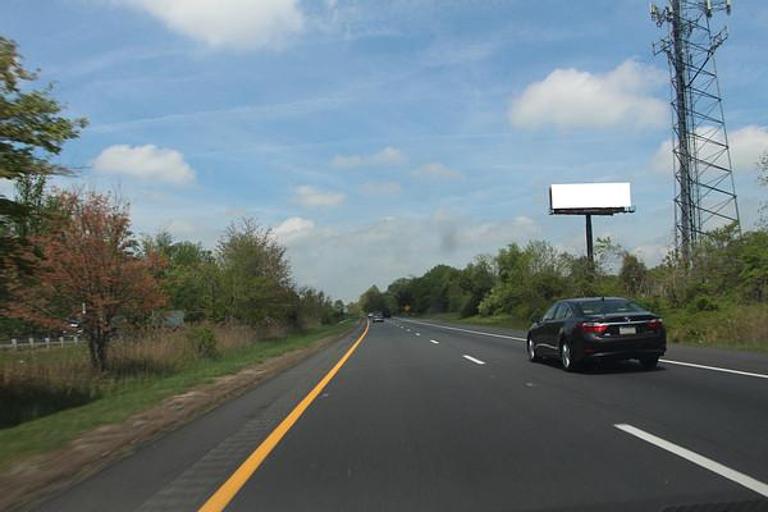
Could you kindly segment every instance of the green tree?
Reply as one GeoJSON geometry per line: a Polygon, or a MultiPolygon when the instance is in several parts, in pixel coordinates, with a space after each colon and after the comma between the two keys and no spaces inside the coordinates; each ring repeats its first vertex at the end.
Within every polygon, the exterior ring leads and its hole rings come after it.
{"type": "Polygon", "coordinates": [[[456,268],[446,265],[437,265],[428,271],[422,276],[413,280],[413,296],[414,300],[413,311],[420,314],[429,313],[441,313],[459,309],[463,299],[459,281],[461,272],[456,268]]]}
{"type": "Polygon", "coordinates": [[[497,273],[494,260],[489,256],[478,256],[462,270],[459,279],[459,283],[462,289],[465,293],[465,297],[459,311],[462,317],[472,316],[478,314],[478,308],[482,300],[491,290],[497,281],[497,273]]]}
{"type": "Polygon", "coordinates": [[[270,231],[251,219],[243,219],[229,226],[217,245],[217,255],[220,271],[220,292],[216,306],[225,318],[251,325],[283,323],[290,319],[295,302],[295,293],[292,286],[290,266],[285,255],[285,248],[280,245],[270,231]]]}
{"type": "Polygon", "coordinates": [[[645,264],[632,254],[625,252],[623,256],[621,268],[619,274],[619,278],[622,287],[625,293],[632,297],[638,296],[646,291],[648,278],[648,270],[645,264]]]}
{"type": "Polygon", "coordinates": [[[414,291],[414,278],[399,278],[390,284],[387,289],[387,294],[393,297],[395,305],[395,310],[392,312],[399,312],[407,313],[412,311],[415,300],[414,291]]]}
{"type": "MultiPolygon", "coordinates": [[[[760,158],[757,164],[758,176],[758,184],[768,187],[768,151],[765,151],[760,158]]],[[[761,204],[759,211],[760,213],[760,223],[763,229],[768,229],[768,201],[761,204]]]]}
{"type": "Polygon", "coordinates": [[[343,301],[338,299],[333,302],[333,308],[338,321],[344,318],[346,313],[346,309],[345,305],[343,301]]]}
{"type": "Polygon", "coordinates": [[[169,305],[172,309],[183,310],[187,321],[216,320],[221,318],[216,309],[217,299],[221,294],[220,272],[215,258],[211,251],[204,249],[201,244],[187,241],[174,241],[172,236],[166,232],[161,232],[152,237],[145,237],[141,242],[143,254],[156,254],[162,257],[165,263],[157,276],[169,300],[169,305]]]}
{"type": "Polygon", "coordinates": [[[384,312],[387,305],[384,295],[376,285],[373,285],[360,296],[358,304],[363,313],[384,312]]]}
{"type": "MultiPolygon", "coordinates": [[[[35,177],[67,172],[63,168],[51,162],[52,157],[59,154],[65,142],[77,137],[87,121],[82,118],[68,118],[62,114],[63,106],[51,96],[52,86],[30,90],[23,86],[25,82],[34,82],[38,75],[25,69],[15,43],[10,40],[0,36],[0,179],[22,180],[22,192],[28,186],[30,192],[42,183],[35,177]]],[[[29,204],[0,195],[0,257],[6,256],[17,241],[9,228],[9,223],[23,224],[23,220],[29,213],[29,204]]]]}
{"type": "Polygon", "coordinates": [[[343,302],[339,301],[335,305],[332,301],[325,293],[310,287],[303,287],[296,294],[297,302],[295,310],[294,324],[298,327],[303,329],[315,327],[321,324],[330,324],[339,321],[343,315],[343,302]],[[339,302],[341,306],[341,313],[338,312],[339,302]]]}
{"type": "Polygon", "coordinates": [[[745,233],[738,243],[738,286],[745,299],[752,302],[768,302],[768,231],[755,231],[753,232],[745,233]]]}
{"type": "Polygon", "coordinates": [[[544,241],[530,241],[523,250],[516,244],[511,244],[499,252],[496,261],[498,267],[499,279],[491,291],[480,304],[478,308],[480,313],[486,315],[502,313],[508,313],[520,319],[527,320],[540,315],[553,300],[567,294],[569,284],[568,277],[569,258],[544,241]]]}

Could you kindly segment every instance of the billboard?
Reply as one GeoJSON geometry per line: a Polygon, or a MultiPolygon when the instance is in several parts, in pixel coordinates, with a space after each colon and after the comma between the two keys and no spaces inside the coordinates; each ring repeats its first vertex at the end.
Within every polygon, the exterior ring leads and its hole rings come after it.
{"type": "Polygon", "coordinates": [[[550,184],[550,214],[585,214],[608,215],[633,211],[631,200],[631,194],[630,183],[579,183],[575,184],[550,184]]]}

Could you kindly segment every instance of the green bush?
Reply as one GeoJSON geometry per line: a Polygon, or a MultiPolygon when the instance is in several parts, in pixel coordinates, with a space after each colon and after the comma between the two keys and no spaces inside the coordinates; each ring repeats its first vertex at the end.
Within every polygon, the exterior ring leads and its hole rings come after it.
{"type": "Polygon", "coordinates": [[[207,327],[192,327],[186,334],[187,340],[193,351],[197,357],[211,359],[215,358],[219,355],[217,339],[213,331],[207,327]]]}
{"type": "Polygon", "coordinates": [[[707,310],[693,311],[686,309],[668,310],[664,315],[669,341],[701,345],[715,345],[744,350],[759,350],[764,351],[768,349],[765,342],[768,336],[768,307],[764,304],[736,304],[720,303],[717,310],[707,310]]]}

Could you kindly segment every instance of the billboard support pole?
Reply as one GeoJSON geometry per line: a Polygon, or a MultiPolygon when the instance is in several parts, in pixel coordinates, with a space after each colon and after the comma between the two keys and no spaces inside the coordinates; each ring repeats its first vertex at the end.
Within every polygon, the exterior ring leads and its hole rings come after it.
{"type": "Polygon", "coordinates": [[[585,214],[586,224],[586,238],[587,256],[590,270],[594,269],[594,258],[593,239],[592,218],[592,214],[585,214]]]}
{"type": "Polygon", "coordinates": [[[631,188],[630,183],[573,183],[571,184],[551,184],[549,188],[549,214],[554,215],[583,215],[585,219],[586,259],[588,274],[588,279],[593,280],[596,273],[594,250],[592,217],[596,215],[605,216],[611,216],[618,213],[632,213],[636,210],[631,203],[631,188]]]}

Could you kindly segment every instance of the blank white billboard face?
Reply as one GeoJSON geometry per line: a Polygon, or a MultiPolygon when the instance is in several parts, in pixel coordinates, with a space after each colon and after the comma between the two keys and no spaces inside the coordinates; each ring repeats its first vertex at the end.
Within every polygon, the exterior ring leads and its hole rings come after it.
{"type": "Polygon", "coordinates": [[[584,183],[582,184],[551,184],[550,189],[550,209],[554,211],[559,210],[583,210],[606,209],[630,209],[632,205],[630,183],[584,183]]]}

